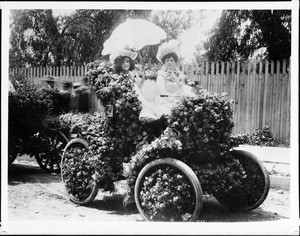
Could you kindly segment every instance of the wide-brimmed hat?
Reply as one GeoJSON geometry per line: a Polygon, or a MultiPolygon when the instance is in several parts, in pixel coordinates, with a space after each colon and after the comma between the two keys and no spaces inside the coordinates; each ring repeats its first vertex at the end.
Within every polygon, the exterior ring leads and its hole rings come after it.
{"type": "Polygon", "coordinates": [[[124,57],[128,57],[132,59],[133,60],[135,60],[137,57],[138,53],[132,50],[124,48],[125,49],[122,49],[118,50],[110,55],[110,60],[113,65],[115,60],[115,59],[120,56],[124,57]]]}
{"type": "Polygon", "coordinates": [[[163,63],[162,61],[163,57],[167,55],[167,54],[174,53],[178,56],[179,55],[178,42],[175,40],[171,40],[167,42],[166,42],[159,46],[158,51],[156,56],[159,62],[163,63]]]}

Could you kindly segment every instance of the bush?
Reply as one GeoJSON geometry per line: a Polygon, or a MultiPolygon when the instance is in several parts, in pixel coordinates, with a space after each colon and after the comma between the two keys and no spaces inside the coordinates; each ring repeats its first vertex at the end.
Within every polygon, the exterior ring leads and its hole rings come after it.
{"type": "Polygon", "coordinates": [[[269,146],[273,147],[277,146],[279,142],[275,136],[275,135],[271,133],[269,124],[266,124],[261,130],[257,130],[249,136],[249,140],[248,144],[252,145],[263,146],[269,146]]]}
{"type": "Polygon", "coordinates": [[[276,138],[274,134],[270,131],[270,127],[267,123],[263,128],[264,129],[257,130],[251,134],[239,134],[232,138],[233,142],[235,142],[240,145],[242,144],[246,144],[256,146],[262,146],[277,147],[281,146],[285,147],[289,147],[290,145],[289,141],[281,141],[276,138]]]}
{"type": "Polygon", "coordinates": [[[34,134],[35,134],[48,128],[57,128],[59,125],[58,120],[52,115],[53,107],[53,97],[49,92],[34,84],[31,80],[20,74],[21,75],[11,76],[10,79],[16,91],[15,93],[9,93],[8,129],[9,141],[11,148],[17,149],[17,154],[22,154],[26,153],[31,155],[35,154],[38,140],[34,134]]]}

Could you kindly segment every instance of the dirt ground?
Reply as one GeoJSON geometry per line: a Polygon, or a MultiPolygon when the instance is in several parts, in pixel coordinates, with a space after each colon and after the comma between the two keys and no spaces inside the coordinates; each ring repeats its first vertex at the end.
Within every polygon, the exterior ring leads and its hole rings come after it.
{"type": "MultiPolygon", "coordinates": [[[[49,174],[42,170],[36,163],[34,159],[26,159],[18,158],[9,169],[8,174],[8,220],[11,221],[74,221],[78,220],[83,221],[130,221],[135,222],[144,220],[135,208],[127,210],[123,208],[122,202],[123,194],[122,189],[118,188],[115,193],[103,192],[99,191],[95,200],[88,206],[79,206],[69,201],[61,182],[60,175],[49,174]]],[[[290,190],[270,189],[268,197],[260,207],[252,211],[243,213],[234,213],[226,211],[222,207],[213,197],[205,196],[200,218],[198,222],[245,222],[274,221],[282,219],[289,219],[290,215],[290,190]]]]}

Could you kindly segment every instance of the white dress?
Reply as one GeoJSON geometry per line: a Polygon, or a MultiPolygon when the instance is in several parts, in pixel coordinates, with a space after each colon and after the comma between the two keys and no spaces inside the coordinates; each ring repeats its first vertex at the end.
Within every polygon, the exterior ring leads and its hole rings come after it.
{"type": "Polygon", "coordinates": [[[142,103],[142,109],[139,116],[139,119],[142,120],[149,122],[160,119],[163,114],[165,113],[163,109],[163,106],[155,104],[155,98],[159,95],[156,82],[152,80],[146,80],[142,82],[142,86],[140,87],[137,85],[140,84],[142,79],[135,74],[131,73],[131,77],[132,75],[135,81],[134,85],[134,89],[138,96],[139,101],[142,103]]]}
{"type": "Polygon", "coordinates": [[[180,100],[181,96],[196,96],[192,91],[191,87],[185,84],[184,80],[185,76],[177,67],[172,71],[167,70],[164,66],[158,73],[156,82],[153,80],[146,80],[142,82],[142,86],[138,86],[141,82],[143,80],[136,75],[132,74],[134,76],[136,83],[134,84],[134,88],[142,105],[142,109],[139,118],[140,120],[151,121],[159,119],[164,115],[171,115],[171,111],[178,101],[180,100]]]}
{"type": "Polygon", "coordinates": [[[165,107],[164,112],[164,114],[170,115],[172,109],[180,99],[183,96],[190,96],[195,97],[196,95],[192,91],[192,87],[188,86],[185,82],[185,76],[176,66],[173,70],[169,70],[164,67],[162,67],[162,69],[158,72],[157,81],[157,86],[159,94],[155,99],[154,102],[161,105],[165,107]]]}

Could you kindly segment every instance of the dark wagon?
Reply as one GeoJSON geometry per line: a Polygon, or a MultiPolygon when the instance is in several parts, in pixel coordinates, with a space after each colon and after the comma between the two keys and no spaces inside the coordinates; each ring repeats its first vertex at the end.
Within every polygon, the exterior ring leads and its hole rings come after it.
{"type": "Polygon", "coordinates": [[[18,155],[28,154],[26,155],[34,156],[40,167],[44,170],[51,173],[60,173],[60,167],[61,159],[64,147],[68,143],[68,139],[58,123],[58,114],[49,114],[50,110],[48,103],[50,103],[50,97],[47,101],[45,91],[38,88],[32,81],[27,78],[21,78],[19,82],[16,82],[19,87],[18,92],[9,92],[9,104],[8,135],[8,164],[10,165],[14,162],[18,155]]]}

